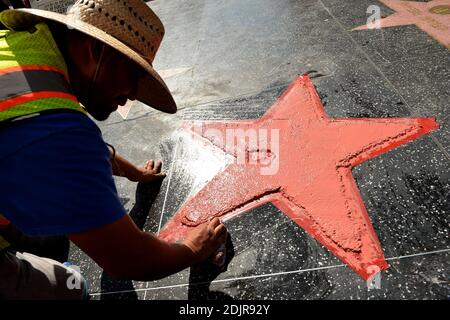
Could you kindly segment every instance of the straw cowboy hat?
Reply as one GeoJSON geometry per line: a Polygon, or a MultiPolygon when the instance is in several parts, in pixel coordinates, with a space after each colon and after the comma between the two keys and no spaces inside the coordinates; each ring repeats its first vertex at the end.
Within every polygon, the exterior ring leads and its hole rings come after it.
{"type": "Polygon", "coordinates": [[[148,74],[141,79],[138,85],[137,100],[154,108],[169,113],[175,113],[177,109],[176,104],[167,86],[152,66],[153,60],[162,40],[164,33],[163,24],[153,11],[141,0],[77,0],[66,14],[62,14],[38,9],[24,9],[6,10],[0,13],[0,20],[7,27],[13,30],[26,30],[37,23],[46,19],[62,23],[97,39],[114,48],[140,65],[148,74]]]}

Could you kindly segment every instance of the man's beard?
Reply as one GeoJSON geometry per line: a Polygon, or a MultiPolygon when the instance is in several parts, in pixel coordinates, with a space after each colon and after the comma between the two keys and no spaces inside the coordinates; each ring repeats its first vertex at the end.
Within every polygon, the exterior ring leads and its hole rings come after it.
{"type": "Polygon", "coordinates": [[[110,108],[104,107],[100,107],[100,104],[96,104],[97,107],[95,108],[91,108],[87,106],[85,106],[86,109],[91,116],[95,119],[99,121],[103,121],[107,119],[110,115],[112,112],[110,108]]]}

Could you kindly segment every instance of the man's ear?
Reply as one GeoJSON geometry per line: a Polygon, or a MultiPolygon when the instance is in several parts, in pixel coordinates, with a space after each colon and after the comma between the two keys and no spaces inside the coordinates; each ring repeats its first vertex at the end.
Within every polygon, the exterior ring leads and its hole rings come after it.
{"type": "Polygon", "coordinates": [[[95,69],[99,56],[96,52],[97,48],[95,42],[99,42],[93,38],[86,35],[76,30],[71,30],[67,32],[67,37],[65,40],[70,58],[78,72],[85,74],[90,74],[93,69],[95,69]]]}
{"type": "Polygon", "coordinates": [[[89,41],[89,46],[88,44],[89,50],[89,57],[91,61],[95,61],[95,63],[98,63],[100,59],[101,53],[104,45],[103,42],[102,42],[91,37],[88,37],[89,41]]]}

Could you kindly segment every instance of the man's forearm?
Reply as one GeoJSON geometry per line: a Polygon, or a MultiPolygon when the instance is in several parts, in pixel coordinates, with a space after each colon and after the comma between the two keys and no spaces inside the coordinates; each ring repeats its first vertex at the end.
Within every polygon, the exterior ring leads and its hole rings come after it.
{"type": "Polygon", "coordinates": [[[117,275],[119,279],[132,279],[138,281],[151,281],[160,279],[181,271],[191,266],[195,261],[195,256],[191,250],[186,246],[180,243],[171,243],[157,239],[153,234],[142,232],[142,248],[134,248],[140,257],[134,261],[126,268],[124,268],[125,273],[117,275]]]}
{"type": "Polygon", "coordinates": [[[127,214],[124,217],[112,223],[99,228],[68,235],[70,240],[92,258],[109,274],[114,278],[119,279],[128,279],[146,281],[152,281],[185,269],[195,262],[198,257],[187,245],[171,243],[159,239],[154,235],[139,230],[127,214]]]}
{"type": "Polygon", "coordinates": [[[140,169],[114,151],[110,146],[109,146],[112,169],[113,174],[117,176],[125,177],[132,181],[137,181],[141,174],[142,173],[140,169]]]}

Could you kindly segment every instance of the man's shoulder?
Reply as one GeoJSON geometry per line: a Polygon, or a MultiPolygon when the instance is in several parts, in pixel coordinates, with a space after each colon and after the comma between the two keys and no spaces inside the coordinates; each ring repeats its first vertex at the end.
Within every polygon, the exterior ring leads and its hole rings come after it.
{"type": "Polygon", "coordinates": [[[43,235],[75,233],[95,228],[111,223],[127,213],[119,200],[112,175],[109,151],[98,128],[93,121],[81,114],[57,114],[40,118],[23,120],[20,125],[12,126],[0,134],[0,180],[0,212],[22,231],[31,235],[43,235]],[[9,149],[10,153],[5,155],[5,149],[9,149]],[[6,147],[1,143],[5,141],[6,147]]]}
{"type": "Polygon", "coordinates": [[[0,152],[0,158],[7,156],[29,145],[44,142],[49,139],[56,140],[63,139],[65,144],[69,145],[73,144],[88,143],[94,143],[101,140],[101,132],[95,122],[85,115],[80,113],[70,112],[56,113],[41,115],[7,124],[7,125],[0,127],[0,142],[2,149],[0,152]]]}

